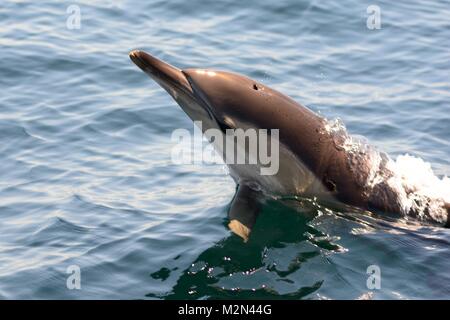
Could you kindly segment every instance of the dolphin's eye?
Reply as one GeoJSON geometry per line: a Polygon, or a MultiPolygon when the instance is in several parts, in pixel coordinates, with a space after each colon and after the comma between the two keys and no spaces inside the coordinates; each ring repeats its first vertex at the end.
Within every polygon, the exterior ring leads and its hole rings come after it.
{"type": "Polygon", "coordinates": [[[336,184],[333,180],[329,179],[326,176],[323,180],[323,182],[326,188],[331,192],[335,192],[337,190],[336,185],[336,184]]]}
{"type": "Polygon", "coordinates": [[[255,90],[259,90],[258,86],[255,84],[253,84],[253,89],[255,90]]]}

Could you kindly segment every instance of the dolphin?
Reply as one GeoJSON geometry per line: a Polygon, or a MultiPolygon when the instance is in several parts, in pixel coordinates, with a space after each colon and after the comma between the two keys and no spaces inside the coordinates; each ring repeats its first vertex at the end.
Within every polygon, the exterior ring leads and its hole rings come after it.
{"type": "MultiPolygon", "coordinates": [[[[242,75],[229,72],[205,69],[179,69],[143,51],[135,50],[128,54],[133,62],[169,93],[191,119],[196,122],[201,121],[204,134],[209,129],[215,129],[225,133],[229,130],[244,129],[278,129],[279,151],[279,162],[278,171],[271,175],[262,175],[260,171],[261,163],[251,164],[227,164],[230,170],[230,174],[237,184],[237,190],[229,210],[230,229],[245,240],[247,240],[261,208],[261,198],[263,194],[283,196],[292,195],[318,199],[322,201],[347,205],[369,211],[392,214],[402,216],[411,215],[443,225],[448,223],[450,204],[442,201],[438,212],[416,212],[410,208],[405,208],[398,190],[387,182],[394,173],[388,167],[388,157],[365,144],[355,151],[353,147],[358,144],[347,144],[350,138],[344,131],[336,129],[324,118],[285,95],[259,82],[242,75]]],[[[243,147],[240,152],[251,153],[250,148],[243,147]]],[[[218,150],[224,157],[223,150],[218,150]]]]}

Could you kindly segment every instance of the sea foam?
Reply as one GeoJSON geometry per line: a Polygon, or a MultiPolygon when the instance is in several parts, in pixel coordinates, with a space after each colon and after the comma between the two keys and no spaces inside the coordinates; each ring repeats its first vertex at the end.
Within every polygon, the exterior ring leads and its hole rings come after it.
{"type": "Polygon", "coordinates": [[[418,157],[407,154],[398,156],[394,159],[390,158],[387,154],[380,152],[368,143],[365,138],[350,135],[340,119],[326,121],[325,131],[333,136],[334,142],[337,148],[345,151],[349,156],[349,162],[355,174],[360,175],[359,179],[364,179],[363,184],[369,197],[377,197],[379,190],[383,190],[383,195],[391,198],[386,200],[394,201],[405,218],[412,217],[421,220],[443,224],[447,221],[448,213],[446,207],[450,207],[450,179],[446,176],[440,178],[432,171],[431,164],[418,157]]]}

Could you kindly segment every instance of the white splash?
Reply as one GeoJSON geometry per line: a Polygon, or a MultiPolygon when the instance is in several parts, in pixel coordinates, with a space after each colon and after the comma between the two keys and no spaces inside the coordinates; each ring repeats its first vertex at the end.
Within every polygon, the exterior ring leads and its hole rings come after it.
{"type": "Polygon", "coordinates": [[[450,207],[450,179],[446,176],[440,178],[434,174],[430,164],[419,158],[407,154],[399,156],[394,160],[385,154],[378,151],[365,140],[348,134],[347,129],[340,119],[326,122],[325,131],[333,136],[336,147],[348,153],[351,165],[355,167],[355,174],[361,171],[364,184],[370,192],[378,186],[389,189],[393,196],[391,200],[397,202],[401,208],[402,213],[405,217],[412,216],[421,220],[436,222],[442,224],[446,222],[448,215],[446,207],[450,207]]]}
{"type": "Polygon", "coordinates": [[[450,179],[447,177],[440,178],[435,175],[431,167],[430,163],[426,162],[420,158],[406,154],[397,157],[395,161],[390,159],[386,167],[395,174],[388,180],[388,184],[397,190],[404,208],[405,212],[416,212],[419,218],[425,218],[428,216],[435,221],[444,223],[447,219],[447,212],[444,206],[450,203],[450,179]]]}

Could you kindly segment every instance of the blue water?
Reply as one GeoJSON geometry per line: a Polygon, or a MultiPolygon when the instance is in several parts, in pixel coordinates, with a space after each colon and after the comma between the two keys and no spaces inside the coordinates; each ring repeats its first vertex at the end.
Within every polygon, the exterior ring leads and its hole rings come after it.
{"type": "Polygon", "coordinates": [[[243,73],[285,93],[328,118],[341,118],[351,133],[366,136],[372,144],[394,157],[406,153],[428,161],[437,176],[450,175],[450,1],[229,1],[1,1],[0,12],[0,298],[37,299],[175,298],[190,299],[224,298],[363,299],[450,299],[450,231],[439,227],[416,226],[341,212],[327,212],[306,201],[268,202],[247,244],[227,229],[227,211],[236,187],[223,165],[176,165],[171,162],[171,133],[178,128],[192,129],[192,123],[170,97],[128,60],[128,51],[141,48],[179,67],[207,67],[243,73]],[[381,30],[368,30],[366,8],[373,3],[381,8],[381,30]],[[68,29],[66,8],[75,3],[81,10],[81,29],[68,29]],[[81,290],[67,288],[68,266],[77,265],[81,271],[81,290]],[[367,288],[369,265],[379,265],[381,272],[381,289],[367,288]]]}

